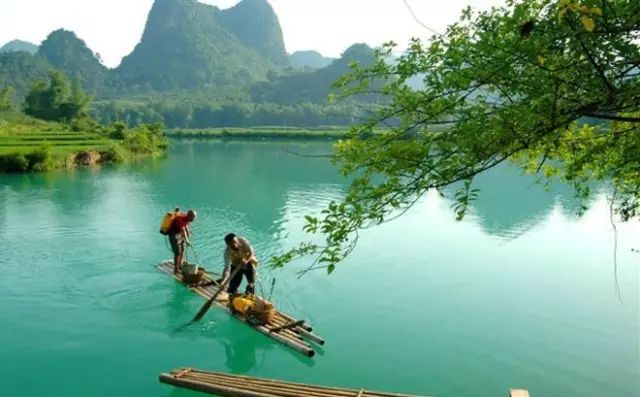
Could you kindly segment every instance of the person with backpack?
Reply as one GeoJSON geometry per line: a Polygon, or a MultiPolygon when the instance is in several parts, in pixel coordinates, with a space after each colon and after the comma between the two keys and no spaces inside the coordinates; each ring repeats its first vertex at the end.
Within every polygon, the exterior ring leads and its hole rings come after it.
{"type": "Polygon", "coordinates": [[[184,254],[186,246],[190,246],[192,244],[189,240],[191,233],[189,226],[196,218],[196,211],[191,209],[185,213],[178,212],[174,214],[171,220],[170,226],[168,227],[167,234],[174,257],[174,274],[179,274],[182,270],[182,266],[184,259],[184,254]]]}

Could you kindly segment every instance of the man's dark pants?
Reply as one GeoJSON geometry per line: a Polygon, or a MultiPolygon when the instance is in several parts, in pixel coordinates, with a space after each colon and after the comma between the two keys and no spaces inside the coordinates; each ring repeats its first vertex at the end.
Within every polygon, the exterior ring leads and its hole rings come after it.
{"type": "MultiPolygon", "coordinates": [[[[229,285],[227,292],[230,294],[236,294],[237,290],[241,283],[244,276],[246,276],[248,284],[246,288],[246,293],[251,294],[255,294],[255,284],[256,270],[254,266],[249,264],[244,267],[246,268],[237,272],[234,277],[230,280],[229,285]]],[[[231,275],[237,268],[232,265],[230,271],[231,275]]]]}

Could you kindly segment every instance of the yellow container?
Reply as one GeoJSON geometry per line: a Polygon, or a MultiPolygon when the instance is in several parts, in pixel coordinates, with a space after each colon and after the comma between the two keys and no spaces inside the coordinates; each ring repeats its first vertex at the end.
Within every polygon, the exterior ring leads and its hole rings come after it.
{"type": "Polygon", "coordinates": [[[248,310],[250,310],[254,303],[253,299],[249,299],[242,297],[237,297],[232,300],[232,306],[234,311],[238,313],[245,314],[246,314],[248,310]]]}
{"type": "Polygon", "coordinates": [[[172,222],[177,213],[178,212],[173,212],[175,213],[166,213],[162,220],[160,231],[161,234],[166,235],[168,234],[172,224],[172,222]]]}

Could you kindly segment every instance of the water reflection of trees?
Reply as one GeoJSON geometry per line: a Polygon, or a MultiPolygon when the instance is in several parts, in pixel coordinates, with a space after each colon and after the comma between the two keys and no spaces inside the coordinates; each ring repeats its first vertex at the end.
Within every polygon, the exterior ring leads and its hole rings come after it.
{"type": "MultiPolygon", "coordinates": [[[[321,199],[328,199],[322,191],[329,187],[335,191],[346,188],[347,182],[325,158],[295,156],[289,152],[312,156],[331,153],[330,142],[213,140],[195,140],[191,141],[175,141],[169,158],[95,170],[74,170],[38,175],[20,175],[2,176],[5,186],[4,195],[11,193],[25,194],[54,203],[61,213],[72,214],[105,202],[124,204],[116,197],[126,197],[138,200],[151,200],[154,206],[166,209],[176,205],[201,209],[203,216],[200,224],[205,238],[220,238],[219,234],[227,230],[251,229],[254,234],[273,234],[282,220],[287,203],[295,196],[298,201],[307,197],[311,208],[321,199]]],[[[556,183],[548,191],[536,182],[536,177],[523,175],[516,167],[502,166],[479,176],[475,185],[482,190],[479,199],[472,203],[472,214],[487,233],[499,236],[518,236],[544,219],[557,204],[566,216],[574,217],[580,207],[570,187],[556,183]]],[[[0,211],[10,211],[5,205],[0,211]]],[[[138,201],[136,208],[142,207],[138,201]]]]}
{"type": "Polygon", "coordinates": [[[289,142],[261,143],[210,141],[202,141],[194,143],[175,143],[172,154],[161,173],[152,175],[154,188],[162,191],[157,193],[163,196],[163,200],[170,203],[181,203],[197,208],[224,209],[225,213],[238,216],[248,216],[251,226],[261,232],[269,231],[274,224],[278,222],[289,191],[302,186],[312,187],[319,184],[342,184],[343,179],[332,165],[324,158],[302,158],[286,152],[290,150],[307,155],[330,152],[331,148],[327,142],[299,143],[289,142]]]}
{"type": "MultiPolygon", "coordinates": [[[[298,157],[287,152],[292,151],[305,155],[313,155],[330,152],[330,145],[322,141],[302,144],[289,142],[197,141],[176,143],[171,157],[153,185],[164,189],[169,201],[188,203],[195,207],[224,209],[216,216],[228,218],[220,222],[235,223],[230,218],[237,216],[236,222],[249,224],[258,232],[273,232],[272,227],[281,221],[282,210],[291,197],[291,192],[309,192],[309,202],[314,202],[322,186],[332,185],[346,187],[346,182],[326,159],[298,157]]],[[[476,184],[482,190],[479,200],[473,203],[472,209],[480,224],[487,233],[500,236],[517,236],[544,219],[557,203],[568,214],[576,213],[579,207],[570,188],[556,183],[549,192],[535,182],[535,177],[522,175],[515,167],[501,167],[479,177],[476,184]]]]}
{"type": "Polygon", "coordinates": [[[488,234],[509,238],[516,237],[524,233],[546,218],[557,205],[568,217],[577,217],[580,207],[580,203],[575,197],[572,188],[558,182],[554,182],[547,188],[537,182],[537,176],[525,175],[514,166],[501,166],[479,176],[476,180],[474,185],[481,190],[478,200],[472,203],[472,212],[480,225],[488,234]]]}

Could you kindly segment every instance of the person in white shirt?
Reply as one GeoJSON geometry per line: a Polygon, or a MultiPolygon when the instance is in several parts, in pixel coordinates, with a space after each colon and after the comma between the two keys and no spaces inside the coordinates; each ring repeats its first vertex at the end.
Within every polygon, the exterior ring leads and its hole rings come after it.
{"type": "Polygon", "coordinates": [[[241,268],[229,282],[227,293],[231,295],[237,294],[238,288],[242,282],[243,277],[246,277],[248,284],[245,290],[246,294],[255,294],[256,267],[258,263],[253,248],[247,239],[241,236],[237,236],[233,233],[228,233],[224,239],[226,246],[223,256],[225,265],[222,279],[222,283],[226,282],[228,278],[237,268],[241,268]]]}

